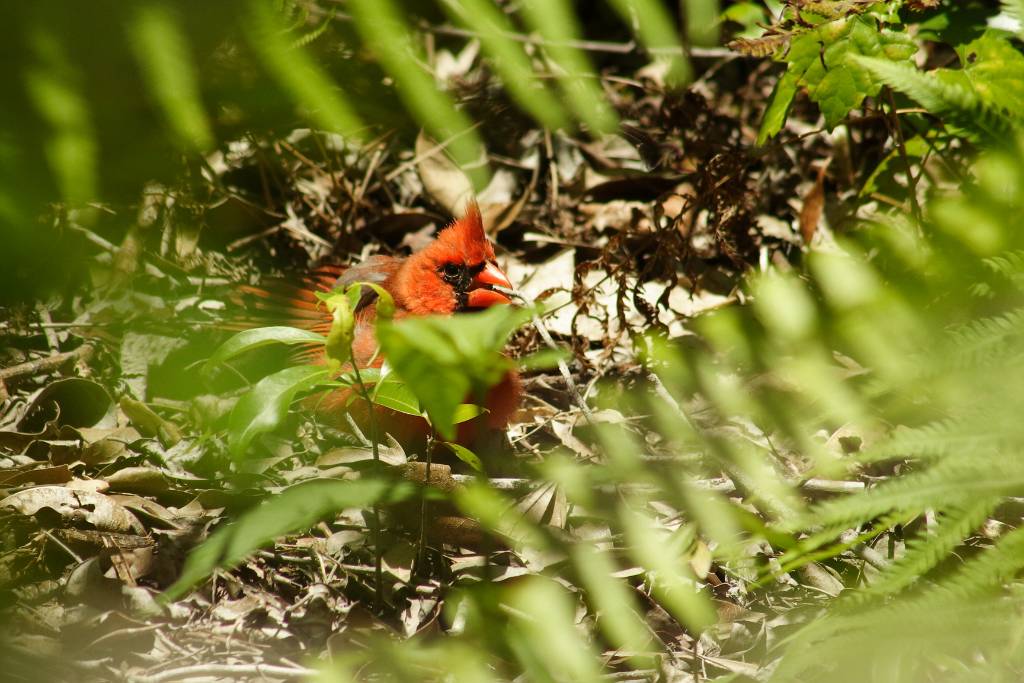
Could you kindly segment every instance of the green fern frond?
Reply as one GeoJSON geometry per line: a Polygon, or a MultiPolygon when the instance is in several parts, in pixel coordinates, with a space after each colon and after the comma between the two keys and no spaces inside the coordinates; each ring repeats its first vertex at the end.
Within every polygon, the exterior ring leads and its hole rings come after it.
{"type": "Polygon", "coordinates": [[[952,506],[965,506],[979,500],[999,499],[1024,486],[1024,464],[991,457],[981,464],[976,456],[940,462],[929,468],[893,479],[855,496],[830,500],[816,506],[785,526],[791,530],[807,527],[841,530],[893,511],[920,512],[933,507],[937,501],[943,501],[952,506]]]}
{"type": "Polygon", "coordinates": [[[1024,274],[1024,251],[1020,250],[1015,250],[1001,254],[997,256],[984,259],[983,264],[993,272],[1009,278],[1013,278],[1024,274]]]}
{"type": "Polygon", "coordinates": [[[335,15],[335,11],[333,7],[328,15],[317,27],[294,40],[291,45],[291,49],[302,48],[307,46],[322,36],[326,31],[335,15]]]}
{"type": "Polygon", "coordinates": [[[1013,251],[983,260],[983,264],[994,273],[1004,278],[1014,285],[1018,289],[1024,292],[1024,251],[1013,251]]]}
{"type": "Polygon", "coordinates": [[[983,592],[992,590],[1015,576],[1024,566],[1024,527],[1020,527],[1001,537],[993,547],[985,550],[969,561],[953,576],[946,579],[929,591],[935,595],[952,595],[963,598],[971,598],[983,592]]]}
{"type": "Polygon", "coordinates": [[[1003,314],[977,319],[950,331],[949,337],[960,361],[969,360],[973,366],[988,365],[1005,362],[1012,358],[1019,358],[1024,351],[1024,347],[1020,345],[1021,337],[1024,333],[1024,308],[1018,308],[1003,314]]]}
{"type": "Polygon", "coordinates": [[[908,65],[870,57],[850,56],[888,86],[909,96],[933,114],[944,116],[952,123],[965,129],[996,139],[1009,135],[1024,123],[1019,114],[1013,115],[986,102],[974,91],[957,83],[941,80],[932,74],[922,72],[908,65]]]}
{"type": "Polygon", "coordinates": [[[1001,0],[1000,3],[1004,12],[1017,22],[1017,34],[1019,38],[1024,39],[1024,0],[1001,0]]]}
{"type": "Polygon", "coordinates": [[[1006,445],[1002,434],[987,432],[979,429],[976,425],[962,419],[945,418],[919,427],[900,427],[886,440],[862,452],[858,459],[864,463],[876,463],[899,459],[912,458],[930,460],[954,456],[960,453],[969,452],[993,455],[1006,445]]]}
{"type": "Polygon", "coordinates": [[[913,584],[948,557],[972,531],[978,528],[999,504],[998,499],[986,499],[963,508],[948,510],[939,520],[937,526],[926,535],[921,535],[908,542],[906,553],[885,572],[869,588],[858,594],[857,600],[896,593],[913,584]]]}

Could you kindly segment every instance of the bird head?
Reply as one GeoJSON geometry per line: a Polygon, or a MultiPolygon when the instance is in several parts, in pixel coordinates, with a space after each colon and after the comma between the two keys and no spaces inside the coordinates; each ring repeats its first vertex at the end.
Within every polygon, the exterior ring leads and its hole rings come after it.
{"type": "Polygon", "coordinates": [[[480,212],[476,203],[470,203],[464,216],[439,232],[436,239],[424,249],[409,257],[399,273],[396,284],[401,305],[414,314],[438,314],[485,308],[498,304],[510,304],[509,298],[493,287],[513,288],[510,281],[497,265],[493,247],[484,232],[480,212]]]}

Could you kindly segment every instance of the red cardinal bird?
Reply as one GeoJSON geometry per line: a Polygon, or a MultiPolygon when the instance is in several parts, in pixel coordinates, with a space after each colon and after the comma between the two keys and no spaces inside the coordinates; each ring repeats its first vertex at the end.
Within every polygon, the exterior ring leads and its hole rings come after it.
{"type": "MultiPolygon", "coordinates": [[[[447,315],[511,302],[509,298],[492,287],[511,288],[511,283],[495,262],[495,252],[484,232],[480,213],[476,203],[470,203],[464,216],[441,231],[430,245],[406,258],[375,256],[342,271],[336,267],[321,268],[305,281],[305,286],[282,297],[263,290],[247,287],[242,289],[267,301],[258,308],[279,312],[288,324],[327,334],[331,325],[331,315],[317,299],[315,292],[343,289],[357,282],[373,282],[389,292],[394,299],[396,320],[408,316],[438,314],[447,315]]],[[[367,288],[357,305],[353,346],[354,360],[360,368],[381,366],[384,361],[378,351],[374,331],[376,293],[367,288]]],[[[492,429],[504,429],[518,405],[522,391],[518,375],[511,372],[486,395],[487,426],[492,429]]],[[[317,410],[332,423],[345,425],[344,411],[348,409],[359,423],[366,407],[348,406],[349,392],[335,392],[317,402],[317,410]]],[[[384,429],[406,436],[425,431],[425,422],[377,407],[384,429]]],[[[473,439],[475,430],[462,428],[458,437],[462,443],[473,439]]],[[[322,351],[321,356],[312,360],[323,363],[322,351]]]]}

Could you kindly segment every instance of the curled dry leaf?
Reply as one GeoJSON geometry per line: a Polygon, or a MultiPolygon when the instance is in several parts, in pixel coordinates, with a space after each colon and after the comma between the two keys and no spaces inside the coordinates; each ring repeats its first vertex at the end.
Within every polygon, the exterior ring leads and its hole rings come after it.
{"type": "Polygon", "coordinates": [[[466,202],[474,196],[474,189],[469,177],[450,159],[444,150],[437,142],[421,131],[416,140],[415,149],[417,170],[426,192],[452,216],[461,216],[465,209],[466,202]]]}
{"type": "Polygon", "coordinates": [[[803,198],[803,205],[799,218],[801,235],[805,244],[810,244],[816,232],[822,216],[825,204],[825,197],[824,184],[825,174],[829,164],[825,162],[818,170],[814,185],[803,198]]]}
{"type": "Polygon", "coordinates": [[[131,512],[105,495],[96,492],[70,489],[58,486],[40,486],[15,493],[0,501],[0,508],[11,508],[24,515],[34,515],[44,508],[51,509],[70,522],[84,521],[98,530],[122,533],[145,534],[145,528],[131,512]]]}
{"type": "Polygon", "coordinates": [[[58,426],[85,427],[113,427],[115,420],[113,401],[104,387],[94,381],[81,378],[74,377],[51,382],[35,395],[17,424],[18,432],[43,432],[48,422],[56,422],[58,426]]]}

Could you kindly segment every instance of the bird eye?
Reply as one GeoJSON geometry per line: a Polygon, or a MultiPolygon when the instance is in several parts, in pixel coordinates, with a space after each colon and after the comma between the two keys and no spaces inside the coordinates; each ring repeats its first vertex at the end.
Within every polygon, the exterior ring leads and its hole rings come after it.
{"type": "Polygon", "coordinates": [[[451,278],[455,278],[459,276],[461,271],[461,267],[457,264],[453,263],[448,263],[443,266],[443,274],[447,277],[451,278]]]}

